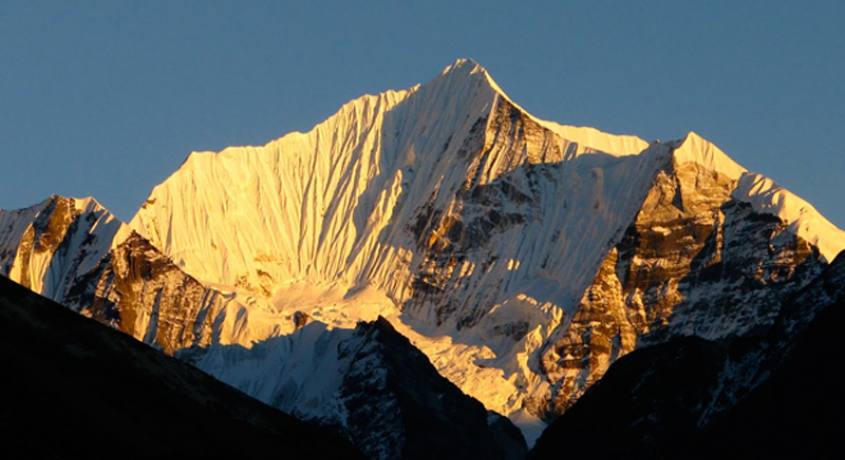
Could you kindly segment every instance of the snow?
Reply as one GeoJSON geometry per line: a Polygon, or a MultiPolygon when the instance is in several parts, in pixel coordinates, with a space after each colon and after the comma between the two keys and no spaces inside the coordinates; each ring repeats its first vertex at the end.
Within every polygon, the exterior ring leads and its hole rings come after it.
{"type": "Polygon", "coordinates": [[[540,120],[541,124],[553,131],[563,138],[579,144],[583,145],[593,151],[606,153],[618,156],[621,155],[630,155],[637,154],[645,150],[649,144],[638,136],[609,134],[591,127],[586,127],[566,125],[562,125],[551,121],[540,120]]]}
{"type": "Polygon", "coordinates": [[[122,232],[123,224],[93,198],[67,198],[54,195],[35,206],[17,211],[0,211],[0,224],[5,230],[0,236],[0,254],[9,254],[13,257],[0,257],[0,263],[10,264],[7,270],[1,265],[0,270],[15,280],[28,280],[28,287],[36,292],[55,300],[61,299],[73,280],[93,269],[108,252],[117,234],[122,232]],[[41,247],[40,238],[33,225],[37,222],[57,238],[56,244],[61,243],[60,248],[41,247]],[[57,223],[51,218],[54,207],[67,206],[69,214],[61,217],[66,219],[57,223]]]}
{"type": "Polygon", "coordinates": [[[682,164],[692,162],[704,167],[709,170],[718,172],[725,175],[733,180],[737,180],[747,170],[738,164],[714,144],[701,137],[696,132],[689,132],[674,151],[674,157],[677,163],[682,164]]]}
{"type": "Polygon", "coordinates": [[[511,414],[510,419],[522,432],[528,446],[533,446],[544,430],[546,428],[547,424],[537,417],[523,409],[511,414]]]}
{"type": "Polygon", "coordinates": [[[0,270],[4,274],[8,274],[8,270],[13,262],[22,238],[24,234],[36,217],[49,203],[51,198],[49,198],[33,206],[27,208],[16,210],[4,210],[0,209],[0,270]]]}
{"type": "Polygon", "coordinates": [[[352,336],[352,329],[331,329],[316,321],[306,325],[292,334],[268,339],[251,348],[236,344],[225,346],[219,345],[210,347],[195,365],[217,378],[264,402],[304,418],[336,421],[339,417],[338,395],[346,363],[338,357],[338,345],[352,336]]]}
{"type": "Polygon", "coordinates": [[[845,249],[845,233],[830,222],[811,205],[801,198],[782,187],[769,178],[757,173],[750,172],[733,160],[719,148],[694,132],[690,132],[674,151],[674,157],[677,163],[694,162],[712,171],[720,173],[738,182],[732,196],[735,200],[750,203],[757,212],[773,215],[778,217],[788,224],[791,232],[818,247],[821,253],[828,261],[832,261],[839,252],[845,249]]]}
{"type": "Polygon", "coordinates": [[[563,125],[553,121],[544,120],[532,115],[509,97],[498,85],[486,69],[472,59],[458,59],[440,74],[445,75],[457,69],[466,67],[470,68],[470,74],[482,74],[491,88],[498,94],[544,127],[554,132],[562,138],[586,147],[588,151],[601,152],[617,156],[622,155],[630,155],[640,153],[648,147],[648,143],[639,137],[632,135],[620,135],[607,133],[591,127],[563,125]]]}
{"type": "Polygon", "coordinates": [[[834,225],[817,211],[811,204],[780,186],[771,179],[756,173],[743,173],[732,196],[737,200],[751,203],[756,211],[776,216],[789,224],[791,232],[799,236],[819,248],[820,253],[830,262],[845,248],[845,233],[834,225]]]}

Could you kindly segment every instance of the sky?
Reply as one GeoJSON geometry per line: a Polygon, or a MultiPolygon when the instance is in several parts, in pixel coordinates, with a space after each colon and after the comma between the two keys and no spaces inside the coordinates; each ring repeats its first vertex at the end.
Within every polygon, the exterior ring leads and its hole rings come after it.
{"type": "Polygon", "coordinates": [[[54,193],[70,196],[94,196],[121,219],[130,220],[151,189],[175,171],[191,150],[219,150],[229,145],[261,145],[292,130],[306,131],[356,96],[428,81],[459,56],[481,62],[510,97],[536,116],[568,124],[593,126],[609,132],[638,134],[646,139],[677,139],[692,129],[717,144],[743,166],[769,176],[809,201],[840,227],[845,227],[845,145],[840,138],[845,132],[845,1],[599,1],[302,1],[32,1],[0,0],[0,209],[27,207],[54,193]]]}

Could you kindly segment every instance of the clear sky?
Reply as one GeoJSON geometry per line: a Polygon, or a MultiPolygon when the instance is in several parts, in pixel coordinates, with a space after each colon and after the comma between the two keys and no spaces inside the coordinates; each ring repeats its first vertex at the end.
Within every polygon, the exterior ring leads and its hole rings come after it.
{"type": "Polygon", "coordinates": [[[647,139],[673,139],[692,129],[717,143],[742,165],[769,176],[810,201],[840,227],[845,227],[845,41],[845,1],[531,1],[309,2],[63,1],[52,2],[0,0],[0,208],[31,206],[53,192],[73,196],[94,196],[124,220],[129,219],[153,186],[173,172],[190,150],[218,150],[228,145],[262,144],[291,130],[307,130],[353,97],[429,80],[457,57],[472,57],[482,64],[513,99],[537,116],[569,124],[589,125],[613,132],[635,133],[647,139]]]}

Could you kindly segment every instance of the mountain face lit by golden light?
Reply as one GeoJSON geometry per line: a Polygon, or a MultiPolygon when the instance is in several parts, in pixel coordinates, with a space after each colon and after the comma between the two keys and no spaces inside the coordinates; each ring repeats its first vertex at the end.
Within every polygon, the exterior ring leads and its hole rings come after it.
{"type": "Polygon", "coordinates": [[[177,356],[181,355],[216,377],[268,403],[303,417],[344,425],[339,396],[356,360],[340,351],[354,344],[356,323],[382,318],[426,355],[439,373],[489,409],[509,417],[532,443],[547,421],[566,410],[621,357],[641,347],[687,334],[713,339],[743,335],[775,320],[783,297],[807,285],[845,246],[845,235],[805,201],[761,175],[747,171],[714,145],[693,132],[676,141],[649,143],[635,136],[607,134],[592,128],[568,126],[538,119],[509,99],[480,64],[459,59],[428,83],[355,99],[307,133],[293,132],[262,146],[192,153],[177,171],[155,188],[129,224],[121,224],[95,201],[53,197],[29,209],[0,212],[0,269],[17,282],[177,356]],[[726,302],[739,307],[723,311],[726,302]]]}

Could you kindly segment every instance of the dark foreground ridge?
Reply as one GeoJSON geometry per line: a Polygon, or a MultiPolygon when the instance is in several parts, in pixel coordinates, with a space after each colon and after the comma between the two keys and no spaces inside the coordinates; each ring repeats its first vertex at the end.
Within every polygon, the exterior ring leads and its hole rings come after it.
{"type": "Polygon", "coordinates": [[[363,458],[353,447],[330,431],[304,423],[253,399],[190,366],[167,356],[117,331],[85,318],[0,276],[0,357],[3,373],[0,385],[0,426],[5,452],[19,452],[27,458],[106,458],[110,457],[167,458],[227,457],[232,458],[363,458]]]}

